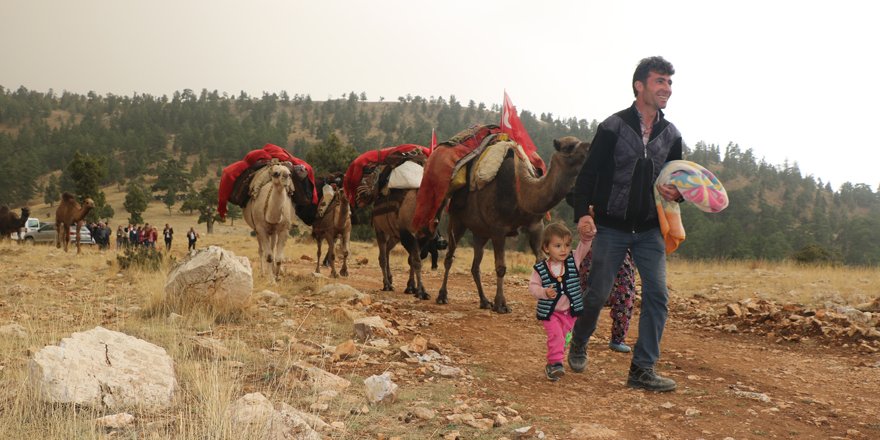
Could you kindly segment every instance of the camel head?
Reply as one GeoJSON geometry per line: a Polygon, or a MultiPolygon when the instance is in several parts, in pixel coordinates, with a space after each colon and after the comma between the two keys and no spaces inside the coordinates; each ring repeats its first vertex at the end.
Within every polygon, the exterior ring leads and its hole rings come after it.
{"type": "Polygon", "coordinates": [[[291,176],[291,172],[286,166],[282,165],[273,165],[270,171],[270,173],[273,185],[280,186],[286,186],[290,182],[291,176]]]}
{"type": "Polygon", "coordinates": [[[554,207],[568,193],[589,153],[590,149],[590,143],[581,141],[574,136],[568,136],[554,140],[554,148],[556,152],[552,155],[547,174],[538,178],[532,177],[528,172],[523,160],[517,161],[517,198],[520,208],[529,213],[542,215],[554,207]]]}
{"type": "Polygon", "coordinates": [[[590,148],[590,143],[586,142],[582,142],[577,138],[573,136],[565,136],[554,140],[554,149],[558,152],[551,157],[551,164],[557,163],[557,156],[561,166],[573,166],[579,169],[586,159],[590,148]]]}
{"type": "Polygon", "coordinates": [[[95,203],[92,199],[87,197],[83,202],[82,206],[84,211],[88,211],[95,208],[96,207],[95,203]]]}

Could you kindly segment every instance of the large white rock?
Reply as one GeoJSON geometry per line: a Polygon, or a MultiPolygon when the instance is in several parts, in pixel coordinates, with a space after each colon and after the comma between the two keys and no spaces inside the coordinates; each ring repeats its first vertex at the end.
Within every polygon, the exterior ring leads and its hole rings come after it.
{"type": "Polygon", "coordinates": [[[43,400],[55,403],[70,403],[98,408],[117,409],[161,409],[170,405],[177,384],[173,368],[173,361],[163,348],[137,338],[98,326],[90,331],[74,333],[56,346],[48,346],[37,352],[29,362],[29,381],[43,400]]]}
{"type": "Polygon", "coordinates": [[[271,402],[259,392],[247,394],[231,404],[227,411],[227,416],[232,426],[233,433],[239,438],[257,438],[269,440],[320,440],[321,436],[289,406],[282,404],[282,410],[276,410],[271,402]]]}
{"type": "Polygon", "coordinates": [[[250,263],[246,257],[240,256],[216,246],[210,246],[193,254],[172,269],[167,278],[165,286],[166,301],[173,306],[197,306],[202,305],[215,311],[222,313],[240,310],[248,306],[253,288],[253,275],[250,263]]]}

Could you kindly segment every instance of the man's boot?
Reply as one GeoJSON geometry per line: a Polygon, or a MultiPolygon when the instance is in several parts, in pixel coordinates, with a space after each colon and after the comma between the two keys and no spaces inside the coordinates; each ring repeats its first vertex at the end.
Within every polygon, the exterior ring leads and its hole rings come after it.
{"type": "MultiPolygon", "coordinates": [[[[667,392],[675,390],[677,384],[674,380],[660,376],[655,372],[653,367],[645,368],[639,367],[631,363],[627,385],[628,387],[658,392],[667,392]]],[[[570,354],[569,360],[572,359],[570,354]]]]}
{"type": "Polygon", "coordinates": [[[572,337],[570,344],[568,356],[568,363],[572,371],[578,373],[583,372],[586,368],[587,363],[586,342],[579,343],[572,337]]]}

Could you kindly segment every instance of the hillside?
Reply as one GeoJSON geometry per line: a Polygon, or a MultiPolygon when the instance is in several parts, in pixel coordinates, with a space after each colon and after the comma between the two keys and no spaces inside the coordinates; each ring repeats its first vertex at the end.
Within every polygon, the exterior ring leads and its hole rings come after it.
{"type": "MultiPolygon", "coordinates": [[[[181,199],[202,189],[193,183],[217,177],[219,169],[266,143],[275,143],[306,159],[321,173],[341,170],[361,151],[403,143],[429,144],[431,128],[435,128],[440,142],[472,124],[499,122],[497,109],[476,102],[461,103],[456,98],[407,96],[392,102],[370,102],[364,93],[326,101],[313,101],[309,95],[288,96],[286,92],[231,96],[203,89],[199,94],[189,89],[166,96],[135,95],[129,96],[40,92],[20,88],[14,91],[0,87],[0,170],[0,204],[15,206],[55,198],[64,190],[76,191],[69,168],[77,153],[100,166],[100,184],[126,186],[174,166],[191,175],[186,186],[175,188],[174,198],[181,199]],[[49,180],[49,174],[56,175],[57,184],[49,180]]],[[[684,258],[785,260],[871,266],[880,264],[880,195],[866,185],[846,183],[837,191],[813,176],[803,176],[796,164],[769,164],[751,149],[732,144],[723,147],[699,142],[688,147],[685,156],[716,172],[729,191],[731,206],[721,214],[706,215],[686,205],[683,211],[688,238],[677,254],[684,258]]],[[[568,134],[590,140],[597,121],[555,118],[552,114],[535,115],[525,110],[520,115],[545,161],[551,156],[552,139],[568,134]]],[[[571,209],[562,203],[552,212],[555,218],[571,221],[571,209]]],[[[128,217],[122,205],[112,205],[115,221],[128,217]]],[[[145,189],[158,199],[168,194],[165,190],[149,188],[145,189]]]]}

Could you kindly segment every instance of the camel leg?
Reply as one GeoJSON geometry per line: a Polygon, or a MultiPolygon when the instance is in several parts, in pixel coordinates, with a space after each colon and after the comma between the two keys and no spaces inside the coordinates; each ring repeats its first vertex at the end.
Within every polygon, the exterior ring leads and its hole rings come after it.
{"type": "Polygon", "coordinates": [[[459,222],[456,218],[450,216],[447,229],[448,242],[448,246],[444,261],[444,277],[436,301],[437,304],[448,304],[448,296],[447,285],[449,273],[452,265],[457,242],[464,233],[466,229],[463,224],[459,222]]]}
{"type": "Polygon", "coordinates": [[[76,223],[76,229],[75,233],[76,245],[77,254],[81,254],[81,242],[80,244],[81,235],[80,231],[84,221],[80,221],[76,223]]]}
{"type": "Polygon", "coordinates": [[[388,258],[388,241],[383,233],[377,230],[376,229],[377,242],[379,249],[379,264],[382,271],[383,279],[383,286],[382,291],[393,291],[393,289],[388,258]]]}
{"type": "Polygon", "coordinates": [[[321,264],[322,244],[323,240],[321,236],[319,235],[314,237],[317,245],[316,266],[315,273],[320,273],[321,264]]]}
{"type": "Polygon", "coordinates": [[[277,233],[273,232],[274,233],[268,233],[268,248],[266,251],[266,262],[269,263],[270,269],[273,279],[273,280],[277,280],[277,275],[276,264],[277,260],[276,256],[277,242],[277,233]]]}
{"type": "Polygon", "coordinates": [[[261,228],[256,229],[257,234],[259,259],[260,263],[260,269],[261,275],[265,275],[265,265],[267,258],[272,258],[266,255],[267,250],[268,246],[268,242],[269,238],[267,232],[261,228]]]}
{"type": "Polygon", "coordinates": [[[543,231],[543,221],[540,220],[530,225],[526,229],[529,241],[529,245],[536,259],[536,263],[540,262],[544,257],[543,251],[541,248],[541,238],[543,231]]]}
{"type": "Polygon", "coordinates": [[[274,270],[275,280],[280,280],[281,270],[281,266],[283,258],[284,249],[288,235],[287,230],[283,230],[276,233],[274,252],[275,257],[273,262],[274,266],[274,270]]]}
{"type": "Polygon", "coordinates": [[[409,258],[408,258],[410,269],[409,279],[407,285],[407,293],[411,293],[421,300],[425,300],[430,299],[430,295],[426,291],[423,284],[421,276],[422,262],[418,241],[414,235],[407,231],[401,231],[401,240],[408,252],[409,258]]]}
{"type": "Polygon", "coordinates": [[[503,292],[503,281],[506,273],[505,254],[505,241],[503,236],[499,237],[493,237],[492,241],[494,250],[496,278],[496,293],[492,310],[498,313],[511,313],[506,303],[506,299],[503,292]]]}
{"type": "MultiPolygon", "coordinates": [[[[64,223],[60,224],[56,223],[56,248],[60,249],[62,246],[62,235],[61,231],[62,231],[66,230],[64,223]]],[[[65,247],[65,253],[67,250],[65,245],[65,247]]]]}
{"type": "Polygon", "coordinates": [[[338,278],[338,274],[335,267],[335,239],[333,235],[328,235],[327,238],[328,249],[327,258],[329,265],[331,269],[331,278],[338,278]]]}
{"type": "MultiPolygon", "coordinates": [[[[328,243],[328,245],[332,250],[335,243],[335,236],[331,235],[332,233],[332,229],[325,232],[325,237],[328,243]]],[[[325,267],[330,267],[333,261],[330,252],[325,254],[325,255],[321,265],[325,267]]],[[[333,255],[335,258],[335,251],[333,255]]]]}
{"type": "Polygon", "coordinates": [[[341,237],[343,246],[343,262],[341,270],[340,275],[344,277],[348,277],[348,271],[347,260],[349,256],[350,252],[350,230],[343,232],[341,237]]]}
{"type": "Polygon", "coordinates": [[[492,308],[492,304],[488,300],[484,293],[481,281],[480,266],[484,253],[484,247],[488,240],[485,238],[474,235],[473,238],[473,250],[474,254],[471,269],[471,273],[474,280],[479,297],[480,305],[480,309],[488,309],[492,308]]]}

